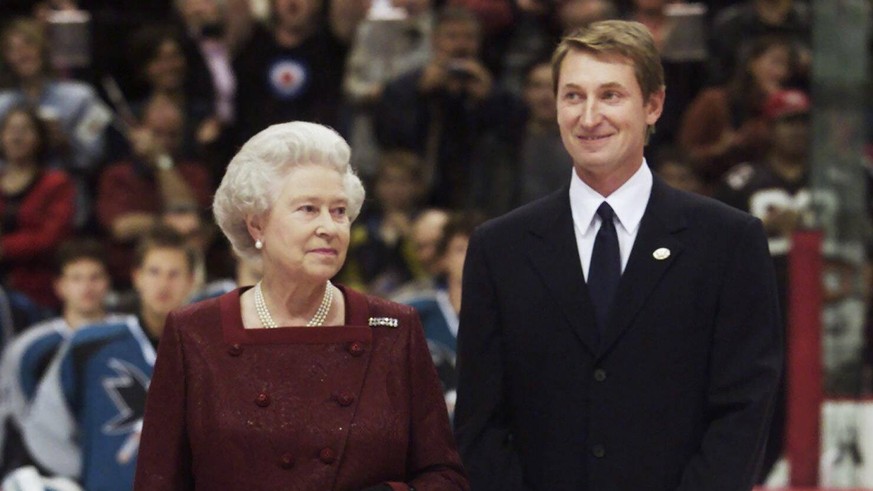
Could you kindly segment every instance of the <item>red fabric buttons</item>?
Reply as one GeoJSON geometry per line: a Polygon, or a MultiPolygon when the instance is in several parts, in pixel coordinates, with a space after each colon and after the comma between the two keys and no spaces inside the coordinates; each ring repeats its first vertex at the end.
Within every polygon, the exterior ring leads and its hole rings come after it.
{"type": "Polygon", "coordinates": [[[336,459],[336,455],[334,451],[330,448],[325,447],[319,453],[319,459],[325,464],[331,465],[336,459]]]}
{"type": "Polygon", "coordinates": [[[228,353],[232,356],[236,357],[241,355],[243,350],[241,346],[238,344],[232,344],[228,350],[228,353]]]}
{"type": "Polygon", "coordinates": [[[294,456],[289,453],[284,453],[280,458],[278,462],[279,466],[284,469],[289,469],[293,467],[295,463],[294,456]]]}
{"type": "Polygon", "coordinates": [[[355,396],[346,392],[335,394],[334,398],[339,405],[345,407],[349,406],[355,401],[355,396]]]}
{"type": "Polygon", "coordinates": [[[349,353],[353,356],[358,357],[363,354],[365,350],[364,346],[361,342],[355,341],[350,344],[348,348],[349,353]]]}
{"type": "Polygon", "coordinates": [[[263,392],[256,397],[255,402],[259,407],[265,407],[269,405],[270,403],[270,399],[269,395],[263,392]]]}

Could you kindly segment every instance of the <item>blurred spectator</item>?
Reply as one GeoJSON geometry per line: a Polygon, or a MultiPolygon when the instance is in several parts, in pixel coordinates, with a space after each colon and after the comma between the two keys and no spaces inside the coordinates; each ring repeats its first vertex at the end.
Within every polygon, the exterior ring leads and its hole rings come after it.
{"type": "Polygon", "coordinates": [[[348,139],[352,148],[352,163],[360,175],[368,180],[376,171],[379,155],[373,124],[373,113],[375,105],[382,95],[385,83],[401,74],[424,66],[431,57],[431,41],[433,18],[433,0],[390,0],[391,4],[399,11],[400,18],[368,18],[359,25],[348,57],[343,84],[343,93],[349,107],[348,122],[348,139]]]}
{"type": "Polygon", "coordinates": [[[687,154],[703,180],[707,194],[711,194],[724,172],[738,163],[761,158],[767,146],[768,134],[766,122],[760,117],[763,103],[769,95],[779,91],[790,78],[793,70],[793,54],[790,44],[780,37],[765,37],[757,39],[748,46],[735,75],[728,84],[703,90],[692,102],[683,116],[680,128],[678,143],[687,154]]]}
{"type": "Polygon", "coordinates": [[[71,232],[75,207],[75,184],[65,172],[46,168],[45,157],[49,130],[32,109],[20,106],[8,110],[0,121],[0,159],[3,163],[0,173],[0,229],[0,265],[6,286],[22,293],[43,307],[56,308],[58,302],[51,289],[53,274],[51,254],[71,232]]]}
{"type": "Polygon", "coordinates": [[[710,32],[710,81],[714,84],[724,84],[734,72],[747,44],[762,36],[779,36],[788,40],[794,51],[798,53],[800,73],[805,73],[811,64],[811,13],[808,3],[803,0],[743,0],[725,8],[716,14],[710,32]]]}
{"type": "Polygon", "coordinates": [[[416,151],[424,160],[424,178],[431,191],[430,203],[440,206],[459,207],[465,205],[470,188],[470,165],[472,152],[481,134],[501,123],[510,104],[494,90],[492,76],[479,59],[480,33],[477,18],[468,11],[458,7],[449,7],[439,12],[434,29],[432,58],[425,67],[404,74],[387,84],[377,111],[376,124],[377,136],[383,148],[402,148],[416,151]]]}
{"type": "Polygon", "coordinates": [[[352,226],[347,261],[341,274],[344,283],[375,295],[388,296],[401,285],[413,278],[413,252],[408,238],[412,221],[420,206],[423,193],[420,158],[412,152],[400,150],[384,152],[373,186],[375,197],[375,207],[365,211],[352,226]]]}
{"type": "Polygon", "coordinates": [[[10,470],[33,463],[21,441],[20,426],[38,383],[62,342],[69,338],[81,326],[120,321],[120,316],[109,314],[104,310],[104,301],[109,289],[109,279],[104,251],[98,242],[91,240],[70,240],[61,245],[56,255],[57,269],[53,287],[62,302],[61,316],[34,325],[18,336],[4,349],[0,369],[0,446],[2,453],[0,464],[0,475],[6,475],[10,470]]]}
{"type": "Polygon", "coordinates": [[[414,265],[414,278],[396,290],[392,295],[392,299],[400,303],[406,303],[410,298],[433,294],[437,287],[438,277],[442,268],[436,251],[442,236],[445,225],[450,216],[446,210],[438,208],[426,208],[419,213],[412,222],[409,239],[413,249],[414,265]]]}
{"type": "Polygon", "coordinates": [[[132,489],[146,393],[155,362],[155,350],[169,312],[182,306],[190,294],[196,253],[188,248],[181,237],[171,230],[162,228],[143,238],[136,251],[131,279],[142,302],[136,316],[125,316],[122,322],[86,327],[76,331],[51,364],[39,385],[23,425],[24,443],[38,465],[53,474],[74,479],[86,490],[128,491],[132,489]]]}
{"type": "Polygon", "coordinates": [[[306,120],[337,127],[342,83],[349,42],[357,25],[366,13],[364,0],[272,0],[271,5],[272,18],[268,29],[257,29],[233,65],[238,78],[236,115],[237,119],[236,143],[241,143],[271,124],[293,120],[306,120]]]}
{"type": "MultiPolygon", "coordinates": [[[[773,128],[770,149],[762,160],[738,165],[726,174],[722,186],[715,196],[722,201],[760,218],[768,235],[770,252],[774,259],[783,321],[787,318],[787,293],[789,284],[788,258],[793,233],[803,222],[804,215],[811,212],[811,195],[808,182],[810,134],[809,120],[810,102],[805,93],[797,90],[787,90],[774,93],[767,100],[764,106],[764,115],[773,128]]],[[[785,394],[782,386],[770,432],[761,478],[761,483],[780,456],[785,436],[785,394]]]]}
{"type": "Polygon", "coordinates": [[[91,86],[81,82],[59,79],[54,76],[49,60],[49,45],[42,29],[34,20],[17,19],[7,24],[0,35],[0,46],[2,50],[2,65],[0,74],[7,74],[1,85],[4,90],[0,91],[0,118],[12,107],[26,103],[38,109],[39,114],[49,124],[49,139],[46,143],[52,165],[70,171],[86,173],[94,170],[103,155],[105,143],[105,129],[112,115],[100,100],[91,86]]]}
{"type": "Polygon", "coordinates": [[[646,160],[652,167],[653,171],[669,185],[677,189],[699,194],[703,192],[702,182],[695,170],[683,153],[678,148],[671,146],[663,146],[656,151],[653,158],[646,160]]]}
{"type": "MultiPolygon", "coordinates": [[[[171,101],[183,111],[185,126],[179,151],[180,156],[190,157],[203,152],[204,147],[213,144],[221,134],[223,126],[219,118],[216,114],[215,93],[208,73],[198,73],[192,69],[184,51],[182,36],[175,28],[163,26],[147,26],[136,31],[130,39],[130,57],[131,69],[139,74],[139,79],[145,88],[143,97],[133,101],[134,116],[141,120],[146,108],[153,99],[161,97],[171,101]]],[[[138,120],[127,122],[132,126],[137,126],[138,120]]],[[[116,152],[115,159],[122,156],[116,152]]],[[[130,150],[123,148],[122,153],[130,150]]]]}
{"type": "Polygon", "coordinates": [[[472,206],[494,216],[504,213],[513,208],[549,194],[569,182],[572,170],[572,161],[564,147],[559,134],[551,64],[548,60],[541,60],[528,67],[523,93],[524,109],[521,120],[511,120],[498,131],[493,131],[484,136],[473,160],[473,190],[470,195],[472,206]]]}
{"type": "Polygon", "coordinates": [[[433,361],[442,382],[450,417],[453,415],[457,383],[456,361],[458,322],[458,316],[461,306],[462,276],[468,242],[475,228],[484,221],[484,217],[477,212],[464,212],[452,216],[444,226],[443,233],[436,250],[442,281],[433,293],[411,298],[406,303],[414,307],[419,313],[433,361]]]}
{"type": "Polygon", "coordinates": [[[555,6],[553,2],[545,0],[515,0],[516,6],[515,21],[506,41],[506,45],[501,54],[500,72],[497,78],[497,85],[517,97],[521,97],[528,69],[538,60],[548,58],[560,35],[553,23],[555,6]]]}
{"type": "Polygon", "coordinates": [[[516,19],[515,8],[515,0],[448,0],[443,3],[449,6],[455,6],[468,10],[478,18],[481,29],[481,47],[480,59],[491,74],[500,74],[503,70],[504,53],[513,31],[513,25],[516,19]]]}
{"type": "Polygon", "coordinates": [[[106,141],[106,128],[112,117],[111,111],[99,98],[91,86],[81,82],[69,80],[61,80],[55,76],[49,61],[49,44],[42,28],[36,21],[25,19],[16,19],[7,24],[0,35],[0,47],[2,51],[2,62],[0,66],[0,76],[5,75],[0,92],[0,118],[13,107],[23,104],[31,104],[48,127],[48,137],[44,143],[46,147],[45,164],[50,167],[63,169],[74,179],[76,186],[76,212],[74,225],[78,228],[85,227],[91,216],[92,200],[91,181],[105,153],[106,141]]]}
{"type": "Polygon", "coordinates": [[[196,136],[198,156],[209,162],[214,182],[219,179],[232,155],[232,129],[235,119],[236,75],[233,70],[232,61],[252,32],[254,20],[247,0],[178,0],[175,5],[184,27],[184,34],[181,38],[183,52],[188,64],[188,75],[191,87],[205,87],[203,94],[214,93],[211,114],[215,116],[201,126],[196,136]]]}
{"type": "Polygon", "coordinates": [[[116,288],[122,289],[127,288],[130,268],[130,255],[134,243],[151,229],[160,219],[162,211],[179,207],[199,207],[203,210],[208,206],[212,189],[207,169],[201,162],[179,159],[184,121],[183,113],[174,103],[164,97],[157,97],[150,101],[144,110],[142,126],[135,129],[131,134],[133,153],[130,158],[110,164],[100,176],[97,198],[97,219],[108,235],[110,256],[110,269],[116,288]]]}

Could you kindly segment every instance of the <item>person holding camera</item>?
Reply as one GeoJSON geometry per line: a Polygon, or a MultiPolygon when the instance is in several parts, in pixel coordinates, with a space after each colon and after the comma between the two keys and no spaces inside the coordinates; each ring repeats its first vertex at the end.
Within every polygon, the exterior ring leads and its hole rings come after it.
{"type": "Polygon", "coordinates": [[[458,207],[465,203],[469,187],[469,175],[472,162],[471,152],[481,133],[506,119],[504,110],[517,104],[508,104],[504,97],[495,90],[492,75],[480,59],[481,30],[478,20],[472,12],[461,7],[449,6],[439,12],[435,22],[432,41],[432,57],[425,66],[402,75],[387,84],[376,112],[376,136],[382,148],[403,148],[412,150],[422,156],[425,168],[423,173],[430,188],[430,203],[437,206],[458,207]]]}

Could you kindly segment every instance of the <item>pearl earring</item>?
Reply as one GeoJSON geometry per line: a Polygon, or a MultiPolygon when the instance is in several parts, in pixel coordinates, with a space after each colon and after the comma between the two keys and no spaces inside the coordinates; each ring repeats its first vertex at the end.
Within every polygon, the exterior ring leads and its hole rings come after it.
{"type": "Polygon", "coordinates": [[[256,249],[261,250],[263,247],[263,241],[262,243],[261,239],[257,239],[254,245],[256,249]]]}

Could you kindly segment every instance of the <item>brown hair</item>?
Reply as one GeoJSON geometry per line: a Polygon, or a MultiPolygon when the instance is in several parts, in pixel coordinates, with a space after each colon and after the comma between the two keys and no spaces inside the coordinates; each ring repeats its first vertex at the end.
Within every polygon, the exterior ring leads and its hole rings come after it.
{"type": "Polygon", "coordinates": [[[65,268],[72,263],[82,260],[89,260],[100,264],[108,272],[108,265],[106,255],[106,250],[100,242],[91,238],[77,238],[64,241],[59,247],[55,255],[55,273],[58,277],[63,274],[65,268]]]}
{"type": "MultiPolygon", "coordinates": [[[[0,34],[0,50],[5,51],[10,39],[13,35],[20,35],[28,42],[36,45],[39,50],[39,55],[42,63],[41,70],[44,75],[54,75],[50,60],[50,45],[43,29],[37,21],[24,17],[14,19],[4,26],[0,34]]],[[[16,85],[20,82],[9,66],[4,57],[0,57],[0,74],[3,74],[3,78],[0,82],[3,86],[12,86],[16,85]]]]}
{"type": "Polygon", "coordinates": [[[184,237],[175,230],[168,226],[164,225],[158,225],[140,239],[136,246],[134,253],[133,264],[133,268],[140,268],[144,263],[145,259],[149,252],[158,249],[174,249],[184,253],[189,267],[189,272],[194,272],[199,260],[197,251],[190,247],[184,237]]]}
{"type": "MultiPolygon", "coordinates": [[[[632,61],[636,79],[641,89],[644,101],[648,101],[650,96],[665,88],[664,70],[652,36],[648,29],[640,22],[617,20],[606,20],[593,23],[575,30],[564,37],[552,55],[553,92],[557,95],[559,80],[562,64],[568,53],[572,51],[582,51],[598,55],[619,55],[632,61]]],[[[655,131],[651,125],[648,130],[649,135],[655,131]]]]}

